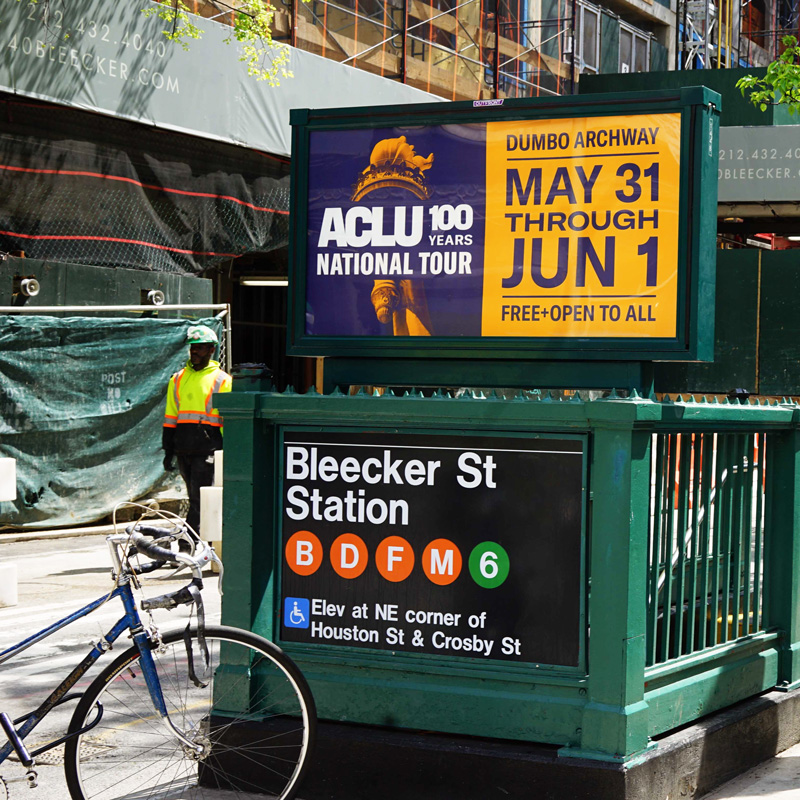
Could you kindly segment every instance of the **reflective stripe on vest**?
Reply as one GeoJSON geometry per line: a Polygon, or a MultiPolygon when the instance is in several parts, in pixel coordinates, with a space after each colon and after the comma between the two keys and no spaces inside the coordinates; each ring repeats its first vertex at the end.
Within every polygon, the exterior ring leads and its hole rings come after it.
{"type": "Polygon", "coordinates": [[[222,427],[222,419],[217,411],[213,411],[213,394],[219,391],[225,381],[225,377],[221,370],[205,400],[205,413],[197,411],[180,411],[180,384],[185,372],[185,368],[175,374],[173,394],[175,405],[178,410],[177,423],[200,423],[215,427],[222,427]]]}
{"type": "Polygon", "coordinates": [[[175,379],[173,383],[173,395],[176,409],[179,409],[180,405],[179,400],[179,385],[185,371],[185,368],[177,372],[174,377],[175,379]]]}
{"type": "MultiPolygon", "coordinates": [[[[213,407],[212,403],[213,393],[218,393],[224,382],[224,375],[219,374],[206,398],[205,406],[207,415],[211,415],[213,407]]],[[[214,414],[214,416],[219,416],[218,414],[214,414]]]]}
{"type": "Polygon", "coordinates": [[[177,423],[201,423],[217,427],[222,427],[222,418],[217,414],[206,414],[199,412],[179,412],[177,423]]]}

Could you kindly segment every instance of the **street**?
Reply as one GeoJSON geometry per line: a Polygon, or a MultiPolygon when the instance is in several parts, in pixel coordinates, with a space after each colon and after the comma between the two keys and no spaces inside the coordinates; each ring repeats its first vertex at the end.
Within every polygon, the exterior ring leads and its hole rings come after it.
{"type": "MultiPolygon", "coordinates": [[[[0,652],[87,604],[112,588],[110,559],[104,535],[72,538],[22,541],[7,543],[0,536],[0,562],[16,562],[18,571],[18,606],[0,609],[0,652]]],[[[0,709],[14,719],[34,709],[82,659],[102,636],[121,616],[122,608],[119,600],[114,600],[96,611],[30,648],[0,668],[0,709]]],[[[63,746],[44,753],[36,759],[39,778],[39,796],[52,800],[67,800],[69,796],[63,772],[63,746]]],[[[63,707],[55,708],[26,741],[27,749],[32,750],[63,735],[76,704],[68,701],[63,707]]],[[[15,800],[29,797],[24,768],[11,757],[0,768],[0,773],[8,785],[9,796],[15,800]]],[[[160,595],[188,582],[185,571],[174,579],[165,570],[146,578],[145,596],[160,595]]],[[[207,623],[218,622],[221,604],[217,588],[218,576],[206,573],[204,595],[207,623]]],[[[165,631],[185,626],[189,610],[183,607],[172,611],[154,611],[155,623],[165,631]]],[[[73,689],[73,693],[83,691],[106,663],[129,646],[127,638],[121,637],[111,653],[102,657],[73,689]]],[[[4,797],[0,783],[0,800],[4,797]]]]}

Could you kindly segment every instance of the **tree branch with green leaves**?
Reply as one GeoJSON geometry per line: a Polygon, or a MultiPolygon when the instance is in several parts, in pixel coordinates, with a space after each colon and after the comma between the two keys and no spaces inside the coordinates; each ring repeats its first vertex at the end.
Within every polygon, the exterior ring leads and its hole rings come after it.
{"type": "Polygon", "coordinates": [[[744,96],[749,90],[749,101],[765,112],[769,105],[780,104],[788,106],[791,115],[800,110],[800,48],[796,37],[788,35],[781,40],[786,49],[767,68],[766,75],[762,78],[751,75],[746,76],[737,81],[736,86],[744,96]]]}
{"type": "MultiPolygon", "coordinates": [[[[276,8],[266,0],[243,0],[235,6],[218,0],[215,5],[232,13],[234,20],[231,35],[226,38],[226,42],[239,42],[241,53],[238,59],[245,63],[249,75],[272,86],[280,85],[280,78],[288,78],[293,76],[287,68],[291,52],[287,46],[273,41],[272,34],[272,24],[276,8]]],[[[195,23],[190,15],[188,6],[181,0],[156,0],[156,6],[143,10],[146,17],[156,15],[170,26],[161,32],[167,39],[188,49],[190,41],[200,39],[203,32],[195,23]]]]}

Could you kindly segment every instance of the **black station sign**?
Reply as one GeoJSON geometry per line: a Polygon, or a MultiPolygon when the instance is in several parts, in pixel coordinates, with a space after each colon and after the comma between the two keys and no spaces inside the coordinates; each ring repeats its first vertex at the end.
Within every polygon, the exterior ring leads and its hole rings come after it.
{"type": "Polygon", "coordinates": [[[584,464],[584,441],[581,437],[428,435],[354,432],[345,433],[285,431],[283,444],[281,634],[284,641],[532,663],[572,668],[582,667],[584,464]]]}

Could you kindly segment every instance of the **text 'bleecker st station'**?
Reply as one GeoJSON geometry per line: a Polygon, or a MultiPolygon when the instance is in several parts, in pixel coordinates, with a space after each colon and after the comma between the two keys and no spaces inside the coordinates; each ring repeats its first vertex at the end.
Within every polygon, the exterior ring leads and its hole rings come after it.
{"type": "MultiPolygon", "coordinates": [[[[361,461],[355,457],[345,457],[340,462],[333,456],[319,457],[317,448],[287,447],[286,476],[288,480],[306,480],[330,483],[340,479],[349,485],[361,481],[371,485],[386,484],[417,486],[434,486],[436,472],[441,466],[441,460],[427,460],[394,458],[390,449],[384,450],[380,458],[368,457],[361,461]]],[[[391,524],[408,525],[409,515],[408,502],[402,499],[386,501],[381,498],[366,498],[366,489],[349,490],[342,496],[324,496],[316,489],[310,491],[304,485],[297,485],[288,490],[286,514],[294,520],[303,520],[309,517],[316,520],[383,523],[388,519],[391,524]]],[[[460,486],[470,489],[483,485],[490,489],[497,488],[493,476],[496,465],[491,454],[483,456],[473,452],[466,452],[459,455],[458,466],[461,471],[456,478],[460,486]]]]}

